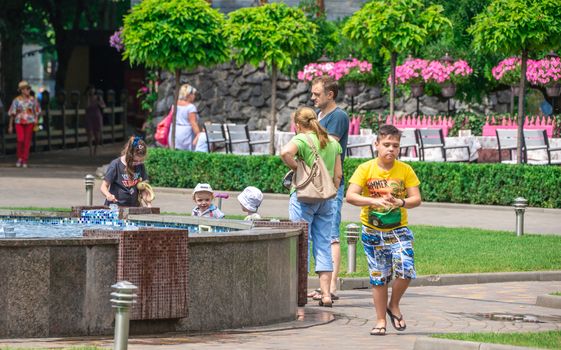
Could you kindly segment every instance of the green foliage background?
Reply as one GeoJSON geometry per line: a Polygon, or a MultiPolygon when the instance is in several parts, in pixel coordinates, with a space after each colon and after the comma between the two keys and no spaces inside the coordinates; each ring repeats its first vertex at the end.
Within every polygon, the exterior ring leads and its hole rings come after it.
{"type": "MultiPolygon", "coordinates": [[[[511,205],[513,199],[520,196],[527,199],[530,206],[549,208],[561,208],[561,167],[497,164],[473,164],[434,162],[410,162],[421,182],[420,190],[424,201],[498,205],[511,205]]],[[[240,191],[247,186],[255,186],[268,193],[287,193],[280,181],[288,169],[277,156],[254,156],[176,151],[161,148],[149,149],[149,156],[146,162],[147,170],[153,185],[167,187],[192,188],[199,182],[208,182],[215,188],[222,190],[240,191]]],[[[348,180],[358,165],[368,159],[346,158],[344,166],[344,176],[348,180]]]]}

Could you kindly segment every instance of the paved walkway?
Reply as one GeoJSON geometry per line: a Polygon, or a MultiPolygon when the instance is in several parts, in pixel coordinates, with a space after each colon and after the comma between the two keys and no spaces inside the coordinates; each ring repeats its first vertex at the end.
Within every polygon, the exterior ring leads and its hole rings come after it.
{"type": "MultiPolygon", "coordinates": [[[[179,349],[361,349],[395,349],[412,350],[417,338],[436,333],[465,332],[509,332],[557,330],[561,329],[561,310],[535,306],[536,296],[561,289],[561,282],[519,282],[433,287],[411,287],[403,299],[402,310],[407,323],[407,331],[397,332],[390,326],[385,337],[370,336],[369,332],[375,322],[370,291],[364,290],[342,291],[340,300],[335,303],[333,309],[321,308],[312,303],[304,308],[304,320],[308,315],[317,318],[316,312],[329,313],[335,316],[333,322],[300,329],[296,322],[260,332],[241,330],[203,335],[169,334],[163,336],[131,337],[129,348],[133,350],[154,349],[172,350],[179,349]],[[529,322],[488,319],[491,314],[506,318],[510,315],[525,315],[529,322]]],[[[0,340],[0,348],[4,346],[46,347],[53,348],[88,344],[108,347],[112,346],[112,337],[80,339],[34,339],[0,340]]],[[[457,348],[451,345],[448,349],[457,348]]]]}
{"type": "MultiPolygon", "coordinates": [[[[308,349],[312,348],[341,349],[371,348],[376,349],[414,349],[416,339],[430,334],[446,332],[536,331],[561,329],[561,310],[535,306],[536,296],[561,290],[561,281],[537,282],[533,281],[418,287],[411,287],[403,300],[402,309],[409,328],[404,332],[397,332],[390,326],[386,337],[373,337],[368,334],[374,323],[371,294],[368,290],[350,290],[340,291],[341,300],[337,301],[332,309],[321,308],[312,303],[301,309],[301,320],[271,327],[200,335],[170,334],[163,336],[131,337],[130,349],[241,349],[308,349]],[[513,321],[508,318],[513,315],[524,315],[529,322],[513,321]],[[494,314],[504,315],[493,321],[489,317],[494,314]]],[[[107,163],[119,153],[118,148],[105,146],[96,159],[90,159],[85,149],[33,154],[28,169],[15,169],[13,157],[0,158],[0,207],[68,207],[85,203],[83,176],[89,173],[93,174],[98,166],[107,163]]],[[[512,208],[428,203],[411,211],[411,223],[455,227],[462,226],[514,231],[514,214],[512,208]]],[[[561,234],[561,210],[531,208],[526,213],[526,232],[561,234]]],[[[112,337],[79,339],[32,339],[0,340],[0,346],[48,347],[53,348],[87,344],[111,347],[112,337]]],[[[157,199],[155,204],[167,212],[188,213],[193,205],[189,190],[173,189],[157,189],[157,199]]],[[[287,195],[266,195],[262,215],[269,217],[287,217],[287,195]]],[[[241,214],[233,193],[231,198],[224,201],[223,210],[230,214],[241,214]]],[[[357,221],[358,209],[345,204],[343,211],[343,220],[357,221]]],[[[101,203],[102,199],[96,189],[94,202],[101,203]]]]}

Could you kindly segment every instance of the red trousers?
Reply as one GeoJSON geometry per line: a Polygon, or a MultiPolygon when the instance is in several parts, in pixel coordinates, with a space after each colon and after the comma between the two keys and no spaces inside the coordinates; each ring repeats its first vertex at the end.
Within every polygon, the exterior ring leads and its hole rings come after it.
{"type": "Polygon", "coordinates": [[[17,123],[15,126],[17,142],[17,149],[16,153],[18,159],[21,159],[23,163],[27,163],[29,155],[32,140],[34,124],[24,124],[17,123]]]}

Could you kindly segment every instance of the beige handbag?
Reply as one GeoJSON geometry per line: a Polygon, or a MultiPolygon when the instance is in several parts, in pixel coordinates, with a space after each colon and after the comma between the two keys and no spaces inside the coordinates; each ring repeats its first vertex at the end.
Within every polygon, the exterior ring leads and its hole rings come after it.
{"type": "Polygon", "coordinates": [[[293,184],[296,189],[297,199],[304,203],[316,203],[336,197],[337,189],[332,178],[329,173],[313,142],[307,134],[308,143],[313,151],[315,158],[314,162],[310,168],[301,158],[297,158],[297,168],[293,177],[293,184]]]}

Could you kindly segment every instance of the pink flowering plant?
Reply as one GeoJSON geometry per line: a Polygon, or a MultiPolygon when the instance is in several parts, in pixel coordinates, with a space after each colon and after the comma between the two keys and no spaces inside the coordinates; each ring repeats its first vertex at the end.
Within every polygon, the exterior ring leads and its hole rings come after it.
{"type": "Polygon", "coordinates": [[[441,84],[450,82],[453,83],[460,83],[468,79],[473,72],[473,70],[465,60],[458,60],[452,63],[446,63],[436,60],[430,61],[422,59],[409,59],[401,65],[396,67],[396,85],[427,83],[436,83],[441,84]]]}
{"type": "MultiPolygon", "coordinates": [[[[403,64],[396,67],[396,71],[395,75],[396,79],[396,85],[413,84],[418,84],[425,83],[426,81],[423,76],[423,72],[427,67],[429,65],[429,61],[422,59],[410,59],[406,60],[403,64]]],[[[388,84],[390,81],[391,75],[388,79],[388,84]]]]}
{"type": "Polygon", "coordinates": [[[498,63],[497,66],[493,67],[491,72],[494,78],[501,83],[507,85],[516,85],[520,82],[521,70],[521,62],[520,58],[516,57],[510,57],[503,60],[498,63]]]}
{"type": "Polygon", "coordinates": [[[119,52],[123,51],[124,47],[124,45],[122,39],[122,28],[118,29],[120,30],[115,31],[113,35],[110,36],[109,41],[110,46],[113,47],[119,52]]]}
{"type": "Polygon", "coordinates": [[[297,75],[299,80],[308,81],[312,81],[314,78],[326,75],[330,76],[337,81],[345,82],[349,81],[368,82],[372,77],[371,73],[372,71],[372,65],[367,61],[361,61],[353,57],[351,60],[341,60],[336,62],[316,63],[311,63],[305,66],[303,70],[299,71],[297,75]]]}
{"type": "Polygon", "coordinates": [[[557,57],[551,58],[545,58],[541,60],[529,62],[527,71],[526,75],[527,79],[530,83],[534,85],[538,85],[546,87],[550,87],[555,85],[561,83],[561,58],[557,57]]]}
{"type": "Polygon", "coordinates": [[[453,83],[455,84],[463,82],[473,73],[473,70],[465,60],[458,60],[452,63],[447,63],[439,61],[430,61],[426,68],[422,72],[423,77],[426,82],[434,82],[440,84],[449,83],[453,83]]]}

